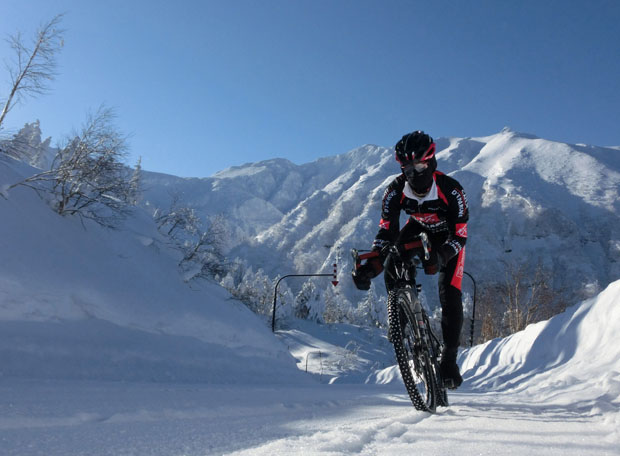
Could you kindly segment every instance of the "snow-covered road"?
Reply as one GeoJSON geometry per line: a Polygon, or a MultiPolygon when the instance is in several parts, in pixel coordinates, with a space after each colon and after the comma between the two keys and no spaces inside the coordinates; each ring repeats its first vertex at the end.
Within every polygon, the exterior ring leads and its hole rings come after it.
{"type": "Polygon", "coordinates": [[[87,455],[296,455],[455,455],[620,455],[619,417],[616,409],[596,408],[577,402],[567,405],[556,402],[537,403],[536,398],[519,393],[477,393],[464,391],[451,395],[452,406],[433,415],[413,410],[401,385],[321,385],[301,387],[244,387],[87,382],[22,382],[5,380],[0,383],[0,454],[21,456],[38,455],[54,456],[87,455]]]}

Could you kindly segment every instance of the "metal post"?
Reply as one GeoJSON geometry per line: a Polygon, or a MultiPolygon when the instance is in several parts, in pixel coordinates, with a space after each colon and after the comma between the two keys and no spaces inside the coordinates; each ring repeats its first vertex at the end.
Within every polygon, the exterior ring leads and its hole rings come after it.
{"type": "Polygon", "coordinates": [[[473,304],[472,309],[471,327],[470,330],[470,347],[474,346],[473,345],[474,337],[475,313],[476,299],[476,282],[472,275],[466,272],[463,273],[468,276],[472,280],[474,288],[473,304]]]}
{"type": "Polygon", "coordinates": [[[273,306],[272,323],[272,332],[275,332],[276,310],[277,292],[278,284],[284,279],[288,277],[333,277],[333,274],[290,274],[282,277],[277,281],[274,290],[273,306]]]}

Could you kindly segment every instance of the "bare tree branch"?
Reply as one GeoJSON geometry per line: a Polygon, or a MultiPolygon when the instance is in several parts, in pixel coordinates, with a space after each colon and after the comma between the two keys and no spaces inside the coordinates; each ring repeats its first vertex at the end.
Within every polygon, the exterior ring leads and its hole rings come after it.
{"type": "Polygon", "coordinates": [[[566,302],[564,298],[566,290],[552,286],[552,271],[544,267],[541,259],[536,263],[526,262],[505,264],[505,281],[482,283],[477,305],[477,311],[481,325],[478,337],[478,343],[498,337],[504,337],[522,330],[530,324],[545,320],[565,310],[566,302]]]}
{"type": "Polygon", "coordinates": [[[26,96],[34,96],[46,93],[48,89],[48,83],[55,78],[57,63],[56,57],[64,43],[63,38],[64,30],[58,27],[64,15],[60,14],[41,26],[37,33],[32,47],[28,47],[24,42],[19,32],[9,37],[8,41],[15,54],[15,60],[12,65],[6,64],[11,78],[12,86],[0,115],[0,128],[9,111],[26,96]]]}

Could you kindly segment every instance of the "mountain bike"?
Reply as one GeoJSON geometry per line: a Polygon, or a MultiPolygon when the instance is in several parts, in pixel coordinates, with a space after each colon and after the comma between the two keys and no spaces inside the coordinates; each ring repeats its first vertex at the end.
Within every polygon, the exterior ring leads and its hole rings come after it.
{"type": "Polygon", "coordinates": [[[353,248],[352,252],[356,270],[363,260],[386,254],[392,259],[385,263],[394,265],[383,272],[391,275],[396,285],[388,294],[388,337],[394,348],[400,372],[413,406],[418,410],[434,413],[437,406],[448,406],[447,392],[439,369],[442,344],[432,330],[428,317],[418,297],[422,286],[416,283],[416,267],[420,262],[420,254],[428,261],[430,255],[430,246],[427,233],[421,233],[418,238],[405,244],[388,246],[380,253],[376,251],[361,254],[353,248]],[[413,251],[406,255],[409,250],[413,251]]]}

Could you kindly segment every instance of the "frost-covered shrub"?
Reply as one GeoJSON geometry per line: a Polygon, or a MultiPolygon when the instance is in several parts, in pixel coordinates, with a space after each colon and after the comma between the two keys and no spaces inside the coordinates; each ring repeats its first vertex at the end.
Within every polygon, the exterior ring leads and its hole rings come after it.
{"type": "Polygon", "coordinates": [[[40,195],[46,199],[58,214],[68,216],[74,215],[86,219],[90,219],[101,225],[113,228],[128,212],[132,204],[137,198],[134,193],[137,187],[132,182],[132,171],[124,164],[127,148],[126,137],[113,126],[114,115],[113,110],[101,107],[95,114],[90,116],[80,131],[63,147],[59,149],[51,164],[50,169],[29,177],[11,186],[21,185],[34,189],[40,195]]]}
{"type": "Polygon", "coordinates": [[[208,279],[225,276],[228,270],[228,265],[223,252],[224,241],[227,233],[227,226],[225,218],[221,215],[217,215],[209,219],[206,228],[194,209],[184,206],[181,202],[179,195],[173,195],[170,206],[167,210],[157,209],[153,216],[159,230],[169,238],[182,255],[179,264],[186,282],[198,278],[204,278],[208,279]]]}

